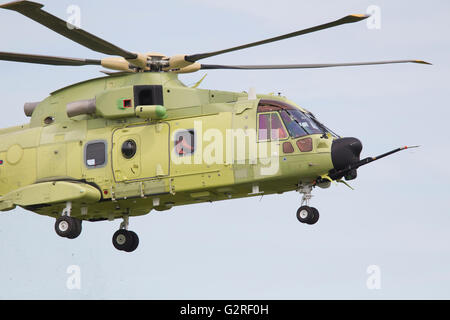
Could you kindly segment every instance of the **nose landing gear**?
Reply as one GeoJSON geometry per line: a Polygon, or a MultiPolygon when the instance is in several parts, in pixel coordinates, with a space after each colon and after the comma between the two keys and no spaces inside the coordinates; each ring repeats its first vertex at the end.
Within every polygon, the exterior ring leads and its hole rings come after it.
{"type": "Polygon", "coordinates": [[[319,213],[317,209],[313,207],[305,206],[301,206],[297,211],[297,218],[300,222],[312,225],[316,223],[319,219],[319,213]]]}
{"type": "Polygon", "coordinates": [[[302,194],[302,197],[301,206],[297,211],[297,219],[302,223],[312,225],[318,222],[319,218],[319,212],[316,208],[312,207],[309,206],[309,201],[312,197],[311,193],[312,189],[312,185],[306,185],[308,186],[303,186],[297,191],[302,194]]]}

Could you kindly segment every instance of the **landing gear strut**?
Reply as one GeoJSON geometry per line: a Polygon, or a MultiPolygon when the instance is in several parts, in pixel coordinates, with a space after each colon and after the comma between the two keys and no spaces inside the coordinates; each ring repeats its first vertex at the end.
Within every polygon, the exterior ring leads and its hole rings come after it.
{"type": "Polygon", "coordinates": [[[71,202],[68,202],[62,212],[62,215],[56,219],[55,226],[55,230],[58,235],[65,238],[74,239],[78,237],[81,233],[82,229],[82,221],[78,219],[74,218],[70,216],[71,212],[71,202]]]}
{"type": "Polygon", "coordinates": [[[312,189],[312,186],[308,185],[306,186],[302,186],[298,191],[303,195],[302,197],[301,206],[297,211],[297,218],[301,223],[305,223],[311,225],[316,224],[319,219],[319,212],[316,208],[312,207],[309,206],[309,201],[312,197],[311,193],[312,189]]]}
{"type": "Polygon", "coordinates": [[[139,239],[136,233],[128,230],[128,216],[123,217],[124,221],[120,224],[120,229],[115,232],[112,238],[113,245],[116,249],[127,252],[131,252],[137,249],[139,243],[139,239]]]}

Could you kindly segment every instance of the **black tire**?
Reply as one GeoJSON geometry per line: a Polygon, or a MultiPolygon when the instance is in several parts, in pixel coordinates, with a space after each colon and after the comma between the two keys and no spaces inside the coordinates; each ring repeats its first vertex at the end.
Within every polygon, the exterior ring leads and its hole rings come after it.
{"type": "Polygon", "coordinates": [[[297,211],[297,218],[301,223],[305,223],[310,224],[314,216],[314,213],[313,208],[312,208],[308,206],[301,206],[297,211]]]}
{"type": "Polygon", "coordinates": [[[55,224],[55,230],[58,235],[66,238],[73,239],[79,236],[81,232],[81,221],[68,216],[62,216],[58,218],[57,217],[55,224]]]}
{"type": "Polygon", "coordinates": [[[71,218],[73,221],[75,225],[75,227],[72,234],[66,237],[70,239],[74,239],[76,238],[81,234],[82,228],[82,220],[77,219],[75,218],[71,218]]]}
{"type": "Polygon", "coordinates": [[[316,208],[312,207],[311,208],[313,212],[313,216],[309,223],[308,224],[312,225],[318,222],[319,218],[320,217],[319,212],[316,208]]]}
{"type": "MultiPolygon", "coordinates": [[[[124,229],[120,229],[114,233],[112,240],[114,247],[118,250],[129,252],[131,252],[134,246],[135,246],[135,242],[139,242],[134,240],[136,239],[135,238],[133,234],[135,232],[131,232],[124,229]]],[[[137,234],[136,237],[137,239],[137,234]]]]}
{"type": "Polygon", "coordinates": [[[132,252],[136,250],[139,244],[139,239],[138,235],[134,232],[132,231],[128,231],[128,232],[131,236],[132,240],[132,244],[126,249],[124,250],[127,252],[132,252]]]}

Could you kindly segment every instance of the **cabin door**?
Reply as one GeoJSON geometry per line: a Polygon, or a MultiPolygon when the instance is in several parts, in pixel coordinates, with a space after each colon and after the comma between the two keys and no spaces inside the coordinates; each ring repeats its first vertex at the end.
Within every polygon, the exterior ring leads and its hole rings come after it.
{"type": "Polygon", "coordinates": [[[163,177],[169,175],[170,165],[169,138],[169,125],[166,123],[132,126],[115,130],[113,134],[113,154],[112,158],[113,166],[113,172],[115,181],[145,180],[146,179],[163,177]]]}

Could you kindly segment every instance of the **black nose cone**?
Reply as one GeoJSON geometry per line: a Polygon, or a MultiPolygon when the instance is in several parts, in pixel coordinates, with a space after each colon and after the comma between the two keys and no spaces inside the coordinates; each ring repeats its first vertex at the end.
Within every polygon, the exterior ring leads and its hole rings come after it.
{"type": "Polygon", "coordinates": [[[341,138],[333,141],[331,149],[331,153],[332,161],[335,170],[340,170],[344,169],[350,165],[359,161],[360,159],[360,154],[362,150],[362,143],[358,139],[354,138],[341,138]]]}

